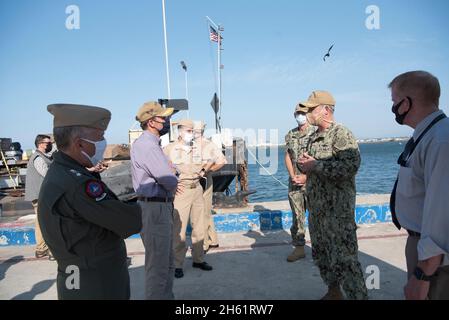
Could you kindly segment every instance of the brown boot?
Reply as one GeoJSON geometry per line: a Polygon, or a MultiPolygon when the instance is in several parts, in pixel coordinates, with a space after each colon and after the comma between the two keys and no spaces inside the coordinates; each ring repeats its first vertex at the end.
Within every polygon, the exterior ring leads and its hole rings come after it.
{"type": "Polygon", "coordinates": [[[339,285],[333,285],[328,287],[328,292],[320,299],[323,300],[344,300],[344,297],[342,293],[339,285]]]}
{"type": "Polygon", "coordinates": [[[287,261],[290,262],[294,262],[305,257],[305,255],[304,246],[296,246],[292,253],[287,257],[287,261]]]}

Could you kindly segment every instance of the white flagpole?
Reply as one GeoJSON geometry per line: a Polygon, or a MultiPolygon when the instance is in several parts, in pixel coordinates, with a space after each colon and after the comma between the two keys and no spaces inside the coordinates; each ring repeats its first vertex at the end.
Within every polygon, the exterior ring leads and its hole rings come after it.
{"type": "Polygon", "coordinates": [[[166,22],[165,4],[165,0],[162,0],[163,20],[164,40],[165,48],[165,52],[166,72],[167,87],[168,95],[168,99],[172,98],[171,97],[170,82],[169,70],[168,51],[167,41],[166,22]]]}

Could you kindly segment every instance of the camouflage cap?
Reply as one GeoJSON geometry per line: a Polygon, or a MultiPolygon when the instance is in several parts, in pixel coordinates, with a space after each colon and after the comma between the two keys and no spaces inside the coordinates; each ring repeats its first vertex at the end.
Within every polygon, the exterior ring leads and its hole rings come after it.
{"type": "Polygon", "coordinates": [[[54,104],[46,106],[48,111],[54,116],[53,124],[54,128],[73,126],[77,126],[88,127],[102,130],[106,130],[111,119],[111,112],[108,110],[103,108],[92,106],[72,104],[54,104]]]}
{"type": "Polygon", "coordinates": [[[335,106],[335,100],[331,94],[329,92],[325,91],[314,91],[309,97],[307,101],[299,103],[303,106],[310,109],[314,108],[320,105],[328,105],[335,106]]]}
{"type": "Polygon", "coordinates": [[[183,119],[181,120],[177,123],[178,128],[179,127],[181,126],[186,127],[192,129],[194,128],[194,122],[192,120],[188,119],[183,119]]]}
{"type": "Polygon", "coordinates": [[[163,108],[159,103],[154,101],[150,101],[143,104],[143,105],[138,111],[136,116],[136,120],[140,122],[144,122],[148,120],[157,116],[160,117],[167,117],[173,114],[174,109],[172,108],[163,108]]]}

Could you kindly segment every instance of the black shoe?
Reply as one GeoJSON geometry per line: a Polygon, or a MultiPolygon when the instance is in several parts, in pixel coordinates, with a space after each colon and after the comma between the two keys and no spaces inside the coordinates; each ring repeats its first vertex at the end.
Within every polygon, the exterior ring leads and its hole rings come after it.
{"type": "Polygon", "coordinates": [[[175,271],[175,278],[182,278],[184,276],[183,269],[179,268],[176,268],[175,271]]]}
{"type": "Polygon", "coordinates": [[[55,261],[55,259],[51,253],[49,249],[48,249],[44,251],[35,251],[35,256],[37,259],[41,259],[47,257],[48,257],[48,260],[53,261],[55,261]]]}
{"type": "Polygon", "coordinates": [[[209,265],[205,262],[199,263],[195,263],[195,262],[191,265],[195,268],[199,268],[205,271],[211,271],[213,269],[212,266],[209,265]]]}
{"type": "Polygon", "coordinates": [[[48,256],[47,251],[35,251],[35,258],[40,259],[45,257],[48,256]]]}

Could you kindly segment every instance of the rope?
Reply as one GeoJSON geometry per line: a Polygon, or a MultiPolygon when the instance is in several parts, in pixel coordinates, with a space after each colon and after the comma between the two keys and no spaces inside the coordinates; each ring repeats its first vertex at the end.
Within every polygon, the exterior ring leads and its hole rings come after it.
{"type": "Polygon", "coordinates": [[[283,183],[283,182],[278,179],[271,173],[260,163],[255,155],[251,152],[249,148],[247,148],[248,153],[252,156],[257,163],[263,168],[265,172],[269,175],[281,185],[286,188],[288,189],[289,187],[283,183]]]}

